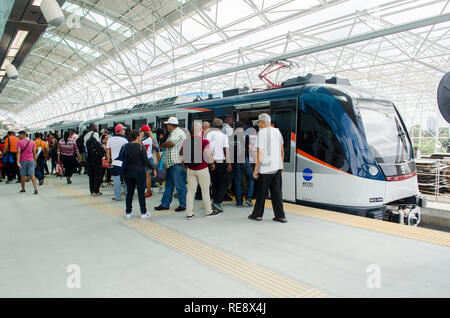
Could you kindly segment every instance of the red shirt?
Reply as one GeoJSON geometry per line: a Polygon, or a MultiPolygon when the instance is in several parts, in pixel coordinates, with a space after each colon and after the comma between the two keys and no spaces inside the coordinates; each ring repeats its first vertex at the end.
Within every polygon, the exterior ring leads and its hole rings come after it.
{"type": "MultiPolygon", "coordinates": [[[[202,155],[202,162],[200,163],[186,163],[187,162],[191,159],[185,160],[186,165],[187,165],[189,169],[194,170],[201,170],[207,168],[209,164],[205,161],[205,153],[204,151],[206,147],[209,147],[210,142],[205,138],[198,136],[193,137],[198,141],[200,137],[202,142],[202,147],[201,151],[202,155]]],[[[183,148],[183,158],[190,157],[190,152],[191,154],[191,149],[189,149],[191,146],[192,137],[190,138],[186,138],[183,142],[181,147],[183,148]]],[[[194,142],[195,146],[198,143],[194,142]]]]}

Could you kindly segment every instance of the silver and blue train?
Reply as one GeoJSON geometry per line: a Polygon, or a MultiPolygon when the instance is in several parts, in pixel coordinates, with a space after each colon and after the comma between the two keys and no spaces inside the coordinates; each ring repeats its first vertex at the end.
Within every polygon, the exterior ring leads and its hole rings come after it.
{"type": "Polygon", "coordinates": [[[211,121],[216,117],[223,118],[230,117],[237,121],[256,123],[257,116],[264,112],[271,115],[274,126],[280,130],[284,139],[285,157],[283,180],[283,197],[287,202],[378,219],[382,219],[416,226],[420,221],[420,210],[426,203],[419,192],[413,147],[402,117],[393,103],[364,90],[350,86],[347,81],[334,78],[327,80],[323,77],[308,74],[308,76],[290,79],[283,83],[282,88],[255,92],[238,89],[223,92],[223,97],[204,99],[200,96],[178,96],[146,104],[137,105],[130,109],[106,114],[105,117],[80,123],[61,123],[39,130],[47,134],[58,130],[60,137],[65,129],[75,128],[81,133],[94,121],[100,129],[110,129],[120,122],[134,129],[146,124],[154,128],[164,128],[163,123],[171,116],[177,117],[182,127],[190,128],[194,120],[211,121]]]}

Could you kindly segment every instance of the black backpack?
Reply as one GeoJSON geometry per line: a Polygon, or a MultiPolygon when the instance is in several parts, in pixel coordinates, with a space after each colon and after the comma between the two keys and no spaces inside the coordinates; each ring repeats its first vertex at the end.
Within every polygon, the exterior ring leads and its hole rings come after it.
{"type": "Polygon", "coordinates": [[[94,133],[92,133],[91,137],[87,140],[86,145],[88,156],[90,158],[96,160],[101,160],[104,155],[105,155],[105,151],[101,143],[94,138],[94,133]]]}

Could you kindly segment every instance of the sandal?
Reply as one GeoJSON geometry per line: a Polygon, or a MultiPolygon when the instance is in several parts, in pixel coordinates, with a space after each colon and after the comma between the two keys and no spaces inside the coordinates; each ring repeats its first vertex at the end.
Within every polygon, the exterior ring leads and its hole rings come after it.
{"type": "Polygon", "coordinates": [[[276,221],[282,223],[287,223],[287,219],[285,218],[273,218],[273,221],[276,221]]]}
{"type": "Polygon", "coordinates": [[[262,217],[255,217],[251,215],[250,216],[249,214],[248,219],[256,221],[262,221],[262,217]]]}

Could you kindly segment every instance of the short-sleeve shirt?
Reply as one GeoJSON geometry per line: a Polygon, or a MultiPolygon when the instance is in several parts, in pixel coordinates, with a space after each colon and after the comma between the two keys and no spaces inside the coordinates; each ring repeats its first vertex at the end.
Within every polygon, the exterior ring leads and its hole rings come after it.
{"type": "Polygon", "coordinates": [[[17,145],[19,141],[19,139],[15,136],[10,136],[5,139],[5,148],[7,148],[9,152],[13,153],[17,152],[17,145]]]}
{"type": "Polygon", "coordinates": [[[190,170],[201,170],[207,168],[209,164],[205,159],[205,155],[204,151],[210,144],[208,140],[202,137],[198,136],[194,136],[194,155],[192,158],[192,138],[186,138],[183,142],[182,146],[183,150],[183,160],[190,170]],[[201,144],[201,149],[200,147],[201,144]]]}
{"type": "Polygon", "coordinates": [[[215,161],[223,161],[226,159],[224,153],[223,148],[229,148],[229,141],[227,136],[223,132],[219,130],[214,129],[212,130],[206,134],[206,138],[210,143],[210,145],[211,151],[215,161]]]}
{"type": "Polygon", "coordinates": [[[17,148],[21,150],[20,158],[20,162],[33,161],[34,161],[33,153],[33,149],[35,149],[35,143],[29,139],[27,138],[18,141],[17,148]]]}
{"type": "Polygon", "coordinates": [[[145,148],[147,152],[147,156],[148,158],[152,158],[153,154],[153,150],[152,139],[151,137],[145,137],[141,142],[145,148]]]}
{"type": "Polygon", "coordinates": [[[37,148],[41,147],[41,152],[43,152],[45,148],[48,148],[48,146],[46,142],[42,140],[36,140],[34,141],[36,149],[39,149],[37,148]]]}
{"type": "Polygon", "coordinates": [[[123,145],[128,143],[128,139],[126,137],[119,135],[115,135],[107,139],[106,149],[111,149],[111,159],[114,160],[118,158],[122,147],[123,145]]]}
{"type": "Polygon", "coordinates": [[[258,134],[256,142],[256,149],[263,149],[263,155],[261,159],[261,163],[259,167],[258,172],[262,174],[273,174],[282,169],[283,169],[283,164],[281,154],[281,148],[284,143],[282,136],[279,130],[275,128],[269,126],[269,127],[261,129],[258,134]]]}
{"type": "Polygon", "coordinates": [[[181,147],[182,142],[186,139],[186,134],[178,127],[172,131],[169,136],[166,142],[172,142],[175,146],[171,148],[165,148],[164,160],[163,161],[166,168],[168,169],[173,166],[177,164],[181,164],[181,157],[179,154],[181,147]]]}

